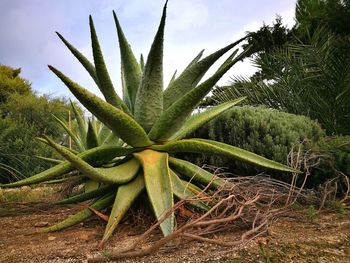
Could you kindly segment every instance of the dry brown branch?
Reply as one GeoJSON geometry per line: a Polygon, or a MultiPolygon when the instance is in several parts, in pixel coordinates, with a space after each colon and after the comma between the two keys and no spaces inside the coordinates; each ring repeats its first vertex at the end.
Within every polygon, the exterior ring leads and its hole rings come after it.
{"type": "Polygon", "coordinates": [[[207,196],[200,195],[196,197],[178,202],[173,209],[128,247],[121,250],[108,252],[108,257],[101,255],[88,258],[88,262],[101,262],[113,259],[119,259],[133,257],[139,257],[151,254],[158,250],[170,241],[181,239],[193,240],[226,246],[236,246],[247,243],[253,238],[267,233],[268,227],[276,217],[288,208],[288,202],[294,201],[298,193],[302,194],[302,190],[294,186],[293,190],[287,184],[265,177],[257,176],[259,177],[245,177],[228,179],[229,183],[216,191],[210,194],[210,201],[207,196]],[[171,213],[176,211],[185,204],[200,200],[214,204],[208,211],[202,214],[194,213],[192,218],[185,222],[179,223],[176,230],[171,234],[147,245],[144,245],[148,238],[171,213]],[[240,235],[232,240],[225,238],[218,238],[212,237],[214,233],[236,230],[240,235]],[[277,204],[281,208],[275,209],[271,208],[277,204]],[[291,195],[290,191],[294,191],[291,195]]]}

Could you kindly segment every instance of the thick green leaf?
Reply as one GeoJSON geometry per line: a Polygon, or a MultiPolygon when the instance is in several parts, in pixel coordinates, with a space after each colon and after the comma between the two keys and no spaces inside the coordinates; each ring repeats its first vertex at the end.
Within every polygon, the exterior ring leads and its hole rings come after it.
{"type": "Polygon", "coordinates": [[[100,185],[100,183],[94,180],[89,179],[85,182],[84,186],[84,190],[86,194],[87,193],[98,189],[100,185]]]}
{"type": "Polygon", "coordinates": [[[73,168],[69,163],[65,161],[40,173],[16,182],[2,185],[0,185],[2,187],[17,187],[21,186],[34,184],[46,181],[52,179],[53,179],[59,176],[67,173],[74,169],[73,168]]]}
{"type": "Polygon", "coordinates": [[[231,62],[237,54],[238,53],[238,49],[237,49],[235,50],[234,50],[232,54],[226,59],[224,63],[222,63],[220,67],[216,70],[218,71],[222,70],[225,67],[230,63],[231,63],[231,62]]]}
{"type": "Polygon", "coordinates": [[[181,139],[193,132],[204,124],[208,122],[219,115],[245,99],[246,98],[240,98],[233,101],[220,104],[220,105],[212,107],[208,109],[203,112],[196,114],[190,117],[184,124],[182,129],[181,129],[170,138],[170,140],[174,140],[181,139]]]}
{"type": "Polygon", "coordinates": [[[146,188],[150,201],[157,219],[159,220],[163,218],[168,212],[172,213],[159,225],[165,237],[173,232],[175,219],[174,214],[171,210],[174,204],[172,186],[169,172],[168,161],[168,154],[155,151],[147,149],[141,152],[135,153],[134,152],[134,156],[141,162],[143,169],[146,188]]]}
{"type": "Polygon", "coordinates": [[[142,53],[140,56],[140,68],[142,73],[144,70],[144,65],[145,67],[144,63],[144,59],[142,53]]]}
{"type": "Polygon", "coordinates": [[[187,188],[191,190],[194,194],[199,195],[199,194],[207,197],[209,201],[210,196],[209,198],[205,192],[202,191],[204,190],[200,188],[194,184],[191,183],[185,180],[182,180],[181,178],[182,183],[186,185],[187,188]]]}
{"type": "Polygon", "coordinates": [[[86,138],[86,145],[87,149],[91,149],[96,147],[99,146],[99,143],[96,129],[95,128],[91,121],[89,120],[88,124],[88,128],[86,138]]]}
{"type": "Polygon", "coordinates": [[[80,152],[85,150],[85,148],[81,141],[69,128],[64,122],[54,115],[52,115],[56,121],[56,122],[60,124],[72,139],[77,146],[80,152]]]}
{"type": "Polygon", "coordinates": [[[129,101],[131,108],[130,107],[131,112],[134,112],[134,108],[136,97],[137,91],[140,85],[142,72],[140,67],[123,32],[117,17],[114,11],[113,12],[114,18],[117,30],[119,42],[120,51],[121,59],[121,63],[123,82],[123,94],[125,99],[129,101]]]}
{"type": "Polygon", "coordinates": [[[170,153],[183,152],[187,152],[205,154],[209,155],[214,154],[221,155],[244,161],[252,164],[257,165],[268,168],[282,171],[293,172],[299,172],[294,169],[285,165],[279,163],[245,150],[227,144],[214,141],[210,140],[198,139],[186,139],[168,143],[164,145],[157,145],[150,147],[155,150],[165,151],[170,153]]]}
{"type": "Polygon", "coordinates": [[[128,182],[133,179],[136,175],[140,168],[140,164],[139,161],[134,158],[131,159],[116,166],[108,168],[95,168],[95,170],[101,174],[106,177],[111,178],[111,181],[119,181],[120,183],[124,183],[128,182]]]}
{"type": "Polygon", "coordinates": [[[81,140],[84,141],[86,140],[86,135],[88,127],[86,126],[88,126],[85,120],[78,110],[75,106],[74,103],[71,102],[71,107],[73,111],[76,122],[77,121],[79,133],[81,140]]]}
{"type": "Polygon", "coordinates": [[[93,64],[81,53],[65,39],[62,35],[57,32],[56,33],[63,42],[68,48],[71,52],[78,60],[88,72],[98,86],[99,86],[98,79],[97,77],[95,68],[93,64]]]}
{"type": "MultiPolygon", "coordinates": [[[[173,82],[171,84],[164,92],[164,110],[170,107],[173,103],[179,99],[185,94],[194,88],[200,81],[209,68],[224,54],[246,38],[243,38],[221,49],[206,57],[200,61],[194,63],[185,69],[177,79],[173,82]]],[[[198,56],[200,58],[202,54],[201,53],[193,60],[196,61],[198,56]]]]}
{"type": "Polygon", "coordinates": [[[165,111],[162,114],[154,125],[149,133],[149,138],[154,141],[166,141],[176,132],[181,128],[186,120],[199,103],[210,91],[219,79],[237,62],[245,55],[242,52],[238,57],[234,59],[229,63],[225,63],[225,65],[222,69],[217,71],[214,75],[204,82],[187,93],[181,98],[174,103],[165,111]]]}
{"type": "Polygon", "coordinates": [[[114,203],[105,231],[103,238],[101,242],[103,244],[112,234],[125,214],[142,191],[145,187],[144,177],[141,172],[134,180],[126,184],[119,186],[116,195],[114,203]]]}
{"type": "MultiPolygon", "coordinates": [[[[39,137],[36,137],[36,141],[37,139],[38,141],[47,145],[50,146],[47,140],[43,138],[39,137]]],[[[75,154],[79,154],[79,152],[71,148],[69,148],[65,146],[66,148],[66,149],[75,154]]]]}
{"type": "Polygon", "coordinates": [[[120,110],[107,103],[87,90],[81,87],[76,83],[75,83],[58,70],[51,66],[48,66],[66,85],[70,90],[85,107],[102,122],[107,126],[118,136],[125,142],[130,145],[134,147],[142,147],[147,146],[152,144],[147,135],[143,129],[132,117],[120,110]]]}
{"type": "Polygon", "coordinates": [[[100,145],[104,145],[107,139],[112,133],[111,131],[106,125],[102,124],[101,123],[101,127],[99,132],[98,133],[98,140],[100,144],[100,145]]]}
{"type": "MultiPolygon", "coordinates": [[[[100,165],[109,161],[116,157],[125,156],[135,151],[135,149],[116,146],[100,146],[102,147],[97,147],[77,155],[78,156],[85,161],[90,164],[96,165],[100,165]]],[[[9,184],[1,185],[3,187],[15,187],[34,184],[50,180],[67,173],[73,170],[73,166],[67,161],[66,161],[59,164],[40,173],[25,179],[9,184]]]]}
{"type": "Polygon", "coordinates": [[[99,43],[93,21],[91,16],[89,16],[89,21],[91,34],[92,48],[97,77],[99,83],[99,87],[107,102],[116,107],[123,110],[125,112],[129,113],[129,111],[125,104],[116,93],[114,88],[105,64],[101,49],[99,43]]]}
{"type": "Polygon", "coordinates": [[[163,12],[160,24],[149,53],[144,69],[141,83],[136,96],[136,101],[134,114],[135,118],[147,132],[148,132],[161,114],[163,110],[163,43],[166,12],[167,1],[162,11],[163,12]]]}
{"type": "Polygon", "coordinates": [[[176,79],[177,70],[175,70],[175,71],[172,76],[172,77],[169,82],[168,87],[170,86],[172,82],[176,79]]]}
{"type": "Polygon", "coordinates": [[[61,178],[47,181],[44,182],[45,185],[52,184],[61,184],[67,182],[73,187],[81,184],[84,183],[86,178],[85,179],[83,175],[74,175],[74,173],[70,173],[72,174],[63,175],[61,178]]]}
{"type": "Polygon", "coordinates": [[[86,192],[70,197],[57,202],[55,204],[61,205],[66,204],[70,204],[77,203],[96,198],[107,193],[111,191],[117,187],[116,185],[106,185],[108,186],[104,186],[92,191],[88,192],[86,192]]]}
{"type": "MultiPolygon", "coordinates": [[[[81,222],[90,217],[94,213],[88,207],[80,212],[71,216],[59,223],[47,228],[43,229],[43,232],[52,232],[61,230],[77,224],[81,222]]],[[[97,210],[100,210],[107,207],[108,206],[113,202],[114,198],[114,193],[112,193],[106,195],[95,202],[91,207],[97,210]]]]}
{"type": "MultiPolygon", "coordinates": [[[[203,54],[204,50],[204,49],[187,65],[188,66],[184,69],[186,70],[187,69],[199,61],[203,54]]],[[[170,87],[175,80],[176,78],[177,71],[176,69],[167,87],[167,89],[170,87]]]]}
{"type": "Polygon", "coordinates": [[[137,160],[132,159],[120,165],[114,167],[108,168],[95,168],[90,165],[78,156],[73,154],[67,150],[63,147],[51,140],[52,139],[47,138],[51,146],[65,158],[78,170],[87,177],[95,181],[103,183],[122,184],[127,183],[135,177],[138,170],[140,166],[137,160]]]}
{"type": "Polygon", "coordinates": [[[106,139],[105,138],[104,144],[107,145],[117,145],[122,146],[124,144],[122,140],[120,140],[118,136],[116,136],[112,131],[106,139]]]}
{"type": "Polygon", "coordinates": [[[63,160],[51,158],[40,156],[34,156],[37,158],[53,164],[59,164],[63,162],[63,160]]]}
{"type": "MultiPolygon", "coordinates": [[[[182,200],[191,199],[195,198],[197,195],[188,187],[187,183],[183,182],[177,175],[174,171],[170,170],[171,177],[174,194],[177,197],[182,200]]],[[[207,211],[209,207],[204,203],[200,201],[193,201],[189,202],[189,204],[202,210],[207,211]]]]}
{"type": "Polygon", "coordinates": [[[201,50],[195,58],[189,63],[185,69],[186,70],[191,67],[199,61],[203,55],[204,51],[204,50],[205,49],[201,50]]]}
{"type": "Polygon", "coordinates": [[[213,174],[187,161],[186,161],[172,157],[169,158],[169,163],[170,167],[180,174],[185,176],[191,180],[198,182],[206,186],[206,185],[210,184],[210,186],[217,188],[221,187],[224,183],[225,185],[225,180],[222,179],[217,177],[213,174]]]}

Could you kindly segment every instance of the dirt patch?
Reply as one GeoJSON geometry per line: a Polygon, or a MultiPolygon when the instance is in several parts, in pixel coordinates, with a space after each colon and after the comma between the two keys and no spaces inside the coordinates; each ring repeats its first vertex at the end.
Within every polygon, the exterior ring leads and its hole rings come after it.
{"type": "MultiPolygon", "coordinates": [[[[288,216],[282,218],[272,225],[268,236],[259,238],[241,248],[229,247],[221,247],[204,243],[182,241],[181,243],[172,242],[152,256],[120,261],[119,262],[225,262],[342,262],[350,262],[350,225],[349,214],[331,213],[324,213],[317,215],[313,222],[306,218],[307,210],[291,212],[288,216]]],[[[79,210],[79,207],[73,206],[58,207],[45,204],[27,205],[21,204],[11,209],[3,204],[0,207],[0,262],[84,262],[88,255],[102,253],[107,256],[109,251],[127,246],[149,227],[148,223],[136,225],[128,221],[124,222],[108,243],[103,252],[97,248],[104,231],[105,222],[96,217],[92,218],[84,223],[59,232],[51,233],[43,233],[39,231],[43,227],[54,223],[79,210]],[[3,213],[10,209],[11,213],[3,213]]],[[[217,237],[224,239],[236,233],[224,233],[217,237]]],[[[160,235],[155,233],[148,242],[156,241],[160,235]]]]}

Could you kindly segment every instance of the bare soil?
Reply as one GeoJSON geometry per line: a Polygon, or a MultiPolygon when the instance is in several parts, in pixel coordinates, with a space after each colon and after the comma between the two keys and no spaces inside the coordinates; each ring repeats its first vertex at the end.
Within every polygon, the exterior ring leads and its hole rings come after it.
{"type": "MultiPolygon", "coordinates": [[[[238,262],[328,262],[346,263],[350,262],[350,220],[349,213],[325,212],[320,213],[312,220],[308,219],[306,209],[295,211],[273,223],[268,236],[260,237],[241,247],[221,247],[205,243],[182,241],[182,243],[172,243],[151,256],[117,261],[112,262],[213,262],[219,263],[238,262]]],[[[85,262],[88,255],[93,255],[101,252],[106,255],[113,249],[120,249],[129,244],[149,227],[149,223],[140,221],[136,225],[127,220],[125,221],[111,239],[103,251],[99,250],[98,245],[103,234],[105,222],[95,216],[84,223],[59,232],[51,233],[41,233],[42,227],[53,224],[82,208],[74,206],[59,207],[46,204],[4,204],[0,205],[0,262],[85,262]]],[[[237,233],[222,233],[218,238],[228,238],[237,233]]],[[[155,240],[160,237],[157,233],[150,238],[155,240]]]]}

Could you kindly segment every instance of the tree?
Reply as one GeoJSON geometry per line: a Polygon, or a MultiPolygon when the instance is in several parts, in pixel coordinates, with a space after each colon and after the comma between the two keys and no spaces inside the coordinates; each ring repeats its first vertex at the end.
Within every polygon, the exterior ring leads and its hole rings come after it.
{"type": "Polygon", "coordinates": [[[209,105],[247,95],[249,104],[256,105],[263,105],[292,113],[305,115],[319,121],[328,134],[350,134],[350,82],[350,47],[349,22],[350,16],[349,1],[307,0],[298,0],[296,8],[296,24],[290,31],[286,30],[284,34],[292,37],[285,40],[285,44],[274,44],[278,41],[271,41],[274,30],[273,28],[283,28],[277,20],[275,27],[268,27],[264,26],[254,34],[250,33],[249,43],[258,43],[255,45],[254,64],[258,67],[258,72],[248,79],[241,77],[233,77],[232,85],[225,87],[219,87],[214,90],[212,96],[204,101],[203,106],[209,105]],[[261,44],[259,39],[266,42],[261,44]]]}
{"type": "Polygon", "coordinates": [[[302,40],[306,40],[306,36],[312,36],[316,32],[319,27],[327,28],[332,34],[339,36],[348,36],[350,33],[350,0],[298,0],[296,6],[295,16],[296,22],[295,29],[296,33],[302,40]]]}
{"type": "Polygon", "coordinates": [[[11,94],[16,93],[22,95],[24,95],[32,93],[32,90],[29,82],[19,77],[21,70],[20,68],[16,69],[3,65],[0,64],[0,104],[5,103],[7,99],[11,94]]]}
{"type": "Polygon", "coordinates": [[[49,167],[47,163],[40,160],[34,156],[39,155],[53,157],[57,155],[45,145],[37,141],[35,138],[43,134],[47,134],[59,141],[63,141],[66,135],[61,126],[56,122],[52,116],[53,114],[63,119],[68,119],[69,105],[64,99],[51,98],[48,96],[39,96],[34,93],[29,82],[20,77],[20,69],[15,69],[2,65],[0,67],[0,167],[1,171],[0,182],[6,182],[29,176],[49,167]]]}

